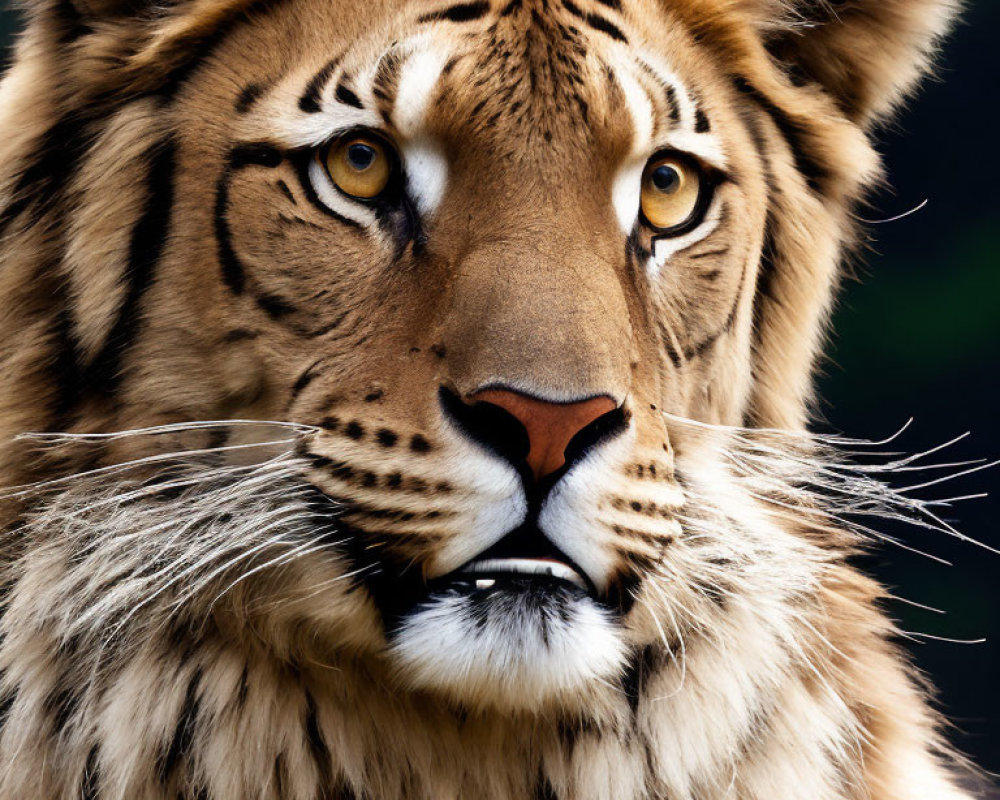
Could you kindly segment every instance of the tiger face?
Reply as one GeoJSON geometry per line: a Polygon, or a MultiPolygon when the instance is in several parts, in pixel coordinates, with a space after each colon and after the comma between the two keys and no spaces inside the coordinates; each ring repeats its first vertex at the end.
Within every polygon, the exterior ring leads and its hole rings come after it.
{"type": "MultiPolygon", "coordinates": [[[[692,584],[679,520],[685,501],[677,458],[684,431],[671,430],[667,414],[729,424],[743,422],[751,394],[755,290],[762,269],[771,149],[767,116],[714,65],[702,64],[693,38],[656,7],[621,9],[512,1],[505,5],[371,7],[348,18],[336,6],[279,8],[234,31],[222,55],[205,63],[176,99],[183,130],[152,157],[171,178],[177,205],[160,267],[165,306],[149,310],[148,327],[180,358],[172,329],[221,342],[225,370],[202,379],[241,416],[262,415],[317,427],[300,449],[310,481],[347,538],[348,570],[358,575],[358,614],[374,611],[375,642],[409,685],[444,691],[466,702],[526,706],[577,696],[620,673],[626,651],[660,635],[641,608],[662,603],[663,575],[692,584]]],[[[142,359],[154,382],[167,353],[148,352],[142,359]]]]}
{"type": "Polygon", "coordinates": [[[80,225],[68,259],[86,258],[85,248],[125,239],[130,287],[70,275],[73,293],[105,313],[73,322],[84,362],[125,383],[117,414],[123,426],[226,416],[286,420],[316,429],[298,448],[319,519],[334,518],[346,542],[337,568],[350,574],[351,603],[330,603],[332,625],[377,631],[364,646],[389,661],[408,685],[445,692],[465,702],[524,706],[578,697],[621,672],[626,653],[664,635],[657,609],[680,587],[717,584],[718,560],[780,558],[797,545],[787,535],[720,549],[686,536],[682,516],[691,513],[689,466],[708,445],[675,419],[724,424],[799,424],[816,331],[826,307],[848,199],[871,168],[861,129],[815,83],[796,88],[776,69],[752,79],[737,69],[767,56],[758,40],[730,44],[730,61],[699,43],[699,10],[647,2],[506,2],[373,4],[346,14],[340,6],[296,0],[239,15],[207,58],[171,74],[171,103],[142,96],[118,107],[104,135],[131,162],[100,175],[101,164],[87,164],[78,191],[121,197],[80,225]],[[113,216],[139,193],[147,210],[130,234],[113,216]],[[826,141],[853,148],[850,166],[815,156],[826,141]],[[789,275],[775,276],[778,244],[789,252],[789,275]],[[805,294],[790,323],[781,308],[794,292],[805,294]],[[152,127],[164,131],[153,147],[134,153],[152,127]],[[790,106],[782,109],[768,91],[784,91],[790,106]]]}
{"type": "MultiPolygon", "coordinates": [[[[280,483],[257,476],[241,499],[210,494],[225,510],[198,519],[216,538],[254,534],[256,555],[277,542],[295,557],[241,561],[235,579],[191,544],[189,569],[225,579],[204,605],[229,642],[282,654],[307,647],[315,658],[352,659],[407,690],[483,711],[619,714],[653,679],[677,715],[718,719],[732,697],[747,720],[829,641],[807,620],[853,620],[850,603],[867,608],[872,590],[841,563],[857,540],[808,508],[794,481],[759,473],[749,483],[732,447],[733,431],[801,432],[808,414],[810,380],[842,257],[854,238],[851,210],[878,171],[867,133],[915,81],[948,17],[949,3],[928,1],[828,4],[703,0],[520,0],[344,4],[312,1],[191,0],[137,14],[134,3],[82,0],[39,10],[6,89],[22,114],[27,84],[45,72],[30,54],[50,50],[73,56],[45,85],[61,92],[48,119],[3,145],[14,151],[35,135],[41,156],[10,177],[4,224],[21,239],[10,272],[22,313],[42,318],[38,358],[13,365],[6,380],[38,387],[35,409],[10,412],[8,428],[105,432],[202,421],[245,421],[188,430],[233,469],[261,444],[254,421],[273,421],[297,432],[280,483]],[[685,643],[705,637],[695,688],[685,695],[685,643]],[[735,658],[742,670],[730,681],[721,677],[735,658]],[[53,300],[38,309],[38,286],[53,300]]],[[[831,726],[846,742],[859,728],[845,705],[830,703],[831,726]]],[[[142,522],[163,534],[162,556],[198,526],[142,522]]],[[[136,455],[128,438],[110,440],[108,463],[136,455]]],[[[125,501],[114,500],[108,513],[128,516],[125,501]]]]}

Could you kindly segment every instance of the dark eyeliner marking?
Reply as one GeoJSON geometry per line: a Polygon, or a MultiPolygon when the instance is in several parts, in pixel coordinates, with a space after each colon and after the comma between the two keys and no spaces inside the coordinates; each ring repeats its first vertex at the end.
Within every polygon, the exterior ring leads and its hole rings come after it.
{"type": "Polygon", "coordinates": [[[297,172],[301,189],[312,204],[324,214],[349,227],[359,230],[364,230],[364,225],[335,211],[322,202],[316,193],[308,174],[309,166],[312,160],[311,151],[302,151],[295,157],[297,172]]]}
{"type": "Polygon", "coordinates": [[[321,70],[314,75],[307,85],[305,92],[300,98],[298,104],[301,111],[308,113],[318,113],[321,109],[319,101],[324,87],[341,61],[342,56],[337,56],[326,63],[321,70]]]}

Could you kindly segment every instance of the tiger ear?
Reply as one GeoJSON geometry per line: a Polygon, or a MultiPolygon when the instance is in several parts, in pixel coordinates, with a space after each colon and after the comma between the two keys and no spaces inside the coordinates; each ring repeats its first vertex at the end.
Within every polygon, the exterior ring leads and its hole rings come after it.
{"type": "Polygon", "coordinates": [[[781,13],[776,15],[774,0],[763,0],[771,12],[758,17],[767,50],[788,68],[793,78],[817,83],[833,96],[849,119],[867,127],[887,116],[913,89],[919,78],[929,69],[939,41],[947,32],[958,10],[958,0],[780,0],[781,13]]]}

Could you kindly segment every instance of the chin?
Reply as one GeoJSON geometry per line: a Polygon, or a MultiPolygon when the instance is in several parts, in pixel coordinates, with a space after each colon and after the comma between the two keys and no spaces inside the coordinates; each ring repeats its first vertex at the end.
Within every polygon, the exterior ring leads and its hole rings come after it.
{"type": "Polygon", "coordinates": [[[627,649],[618,616],[574,581],[552,575],[496,574],[481,573],[454,577],[433,585],[425,598],[401,619],[390,649],[401,679],[409,688],[445,696],[451,702],[469,709],[532,712],[553,708],[576,709],[596,692],[602,691],[622,673],[627,649]]]}

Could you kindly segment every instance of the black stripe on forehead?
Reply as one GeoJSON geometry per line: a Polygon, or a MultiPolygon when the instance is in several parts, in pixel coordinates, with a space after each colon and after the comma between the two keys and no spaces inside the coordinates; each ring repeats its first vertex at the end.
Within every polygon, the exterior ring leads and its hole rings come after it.
{"type": "MultiPolygon", "coordinates": [[[[655,69],[645,60],[638,58],[636,62],[643,74],[656,83],[666,103],[670,120],[673,125],[679,124],[681,116],[680,104],[678,100],[676,87],[671,84],[655,69]]],[[[656,106],[655,98],[651,98],[656,106]]]]}
{"type": "Polygon", "coordinates": [[[299,109],[307,113],[317,113],[321,110],[320,99],[327,84],[341,61],[343,53],[328,61],[310,80],[298,103],[299,109]]]}
{"type": "Polygon", "coordinates": [[[623,43],[628,43],[628,39],[622,30],[606,18],[598,14],[591,12],[585,12],[571,0],[562,0],[563,7],[571,14],[579,19],[591,28],[607,35],[614,39],[623,43]]]}
{"type": "Polygon", "coordinates": [[[418,23],[424,23],[436,21],[445,21],[459,23],[477,20],[485,16],[490,9],[489,3],[484,0],[478,0],[475,2],[455,4],[446,8],[425,14],[418,18],[418,23]]]}
{"type": "Polygon", "coordinates": [[[231,31],[253,14],[264,14],[284,4],[288,0],[250,0],[239,12],[226,16],[218,26],[206,33],[198,33],[187,36],[183,42],[189,54],[177,63],[167,75],[159,91],[162,96],[168,99],[174,97],[187,80],[215,51],[226,39],[231,31]]]}

